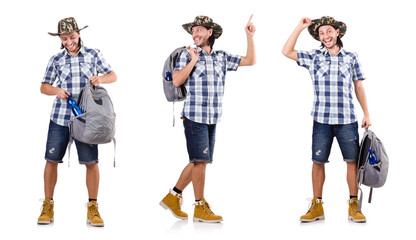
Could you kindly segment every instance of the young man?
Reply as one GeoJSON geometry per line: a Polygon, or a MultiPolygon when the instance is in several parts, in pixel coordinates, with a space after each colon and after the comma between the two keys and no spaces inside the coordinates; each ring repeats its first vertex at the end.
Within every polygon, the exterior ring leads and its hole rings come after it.
{"type": "Polygon", "coordinates": [[[252,15],[245,28],[247,39],[247,52],[246,56],[231,55],[226,52],[213,50],[214,41],[222,35],[222,27],[206,16],[197,16],[193,22],[181,25],[192,37],[197,49],[189,48],[181,54],[173,74],[173,85],[178,86],[185,84],[188,94],[184,104],[182,115],[190,163],[183,170],[178,181],[175,186],[160,203],[163,208],[171,210],[174,216],[180,219],[187,219],[188,215],[181,211],[182,192],[191,181],[193,184],[195,199],[194,221],[209,222],[222,222],[222,217],[213,213],[204,197],[205,171],[207,163],[212,163],[214,149],[216,125],[220,119],[222,111],[222,100],[224,92],[225,76],[227,71],[236,71],[239,66],[250,66],[256,64],[256,57],[254,41],[255,27],[251,22],[252,15]]]}
{"type": "Polygon", "coordinates": [[[357,198],[358,190],[356,178],[357,174],[357,162],[359,147],[358,125],[353,103],[353,89],[364,113],[361,127],[370,127],[371,125],[364,88],[361,81],[365,79],[356,53],[345,51],[341,40],[346,31],[346,26],[343,22],[337,21],[331,17],[325,16],[319,19],[311,20],[307,18],[302,18],[284,46],[282,52],[287,57],[296,61],[298,65],[308,69],[312,78],[314,89],[314,105],[311,113],[314,119],[313,129],[312,156],[313,165],[312,169],[313,199],[309,211],[299,219],[306,222],[324,219],[324,213],[322,205],[322,195],[325,178],[325,163],[327,163],[334,135],[337,139],[344,159],[347,164],[347,179],[350,195],[348,215],[349,219],[356,222],[365,222],[366,218],[358,209],[358,203],[357,198]],[[307,27],[313,38],[321,42],[321,50],[297,51],[293,49],[301,32],[307,27]]]}
{"type": "MultiPolygon", "coordinates": [[[[79,29],[75,19],[71,17],[60,20],[58,24],[58,33],[48,33],[53,36],[59,36],[61,42],[63,51],[53,56],[49,61],[43,81],[40,89],[43,94],[56,96],[51,112],[45,156],[46,162],[44,173],[44,186],[45,198],[40,216],[38,219],[38,224],[48,224],[52,222],[54,218],[54,203],[53,198],[54,190],[57,180],[57,171],[58,163],[62,163],[69,140],[69,134],[68,123],[72,116],[71,110],[66,102],[69,95],[76,100],[82,88],[90,81],[95,87],[102,83],[111,83],[116,81],[117,77],[111,67],[105,60],[99,50],[85,47],[82,42],[80,36],[80,31],[86,27],[79,29]],[[104,74],[98,77],[98,73],[104,74]]],[[[80,164],[85,164],[86,168],[86,181],[89,197],[87,217],[87,222],[93,226],[103,226],[104,223],[99,214],[97,200],[99,182],[98,151],[97,145],[86,144],[75,140],[80,164]]]]}

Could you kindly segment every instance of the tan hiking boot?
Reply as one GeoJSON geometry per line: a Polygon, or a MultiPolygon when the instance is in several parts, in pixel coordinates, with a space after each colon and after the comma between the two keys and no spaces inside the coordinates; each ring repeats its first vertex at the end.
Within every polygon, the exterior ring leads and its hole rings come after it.
{"type": "Polygon", "coordinates": [[[303,222],[312,222],[318,220],[324,220],[325,218],[324,214],[323,205],[322,199],[319,199],[315,197],[311,200],[310,207],[307,213],[304,215],[300,217],[300,221],[303,222]]]}
{"type": "Polygon", "coordinates": [[[87,224],[90,224],[91,226],[98,227],[102,227],[104,226],[104,222],[101,217],[98,210],[98,203],[95,201],[91,201],[86,204],[87,208],[88,206],[87,217],[87,224]]]}
{"type": "Polygon", "coordinates": [[[181,206],[183,202],[182,194],[176,193],[175,191],[171,190],[170,191],[162,200],[159,204],[165,209],[169,209],[175,217],[181,219],[185,220],[188,218],[188,214],[182,211],[181,210],[181,206]]]}
{"type": "Polygon", "coordinates": [[[366,222],[366,217],[362,214],[361,210],[360,213],[358,210],[359,202],[357,198],[356,197],[352,197],[354,198],[348,200],[349,205],[348,214],[348,219],[354,222],[366,222]]]}
{"type": "Polygon", "coordinates": [[[223,220],[222,216],[216,215],[214,214],[210,208],[210,205],[205,201],[207,200],[203,199],[202,200],[195,203],[194,217],[193,220],[195,222],[217,223],[221,222],[223,220]]]}
{"type": "Polygon", "coordinates": [[[53,211],[54,205],[54,201],[50,198],[46,198],[48,199],[43,200],[42,210],[37,222],[39,224],[50,224],[54,219],[54,209],[53,211]]]}

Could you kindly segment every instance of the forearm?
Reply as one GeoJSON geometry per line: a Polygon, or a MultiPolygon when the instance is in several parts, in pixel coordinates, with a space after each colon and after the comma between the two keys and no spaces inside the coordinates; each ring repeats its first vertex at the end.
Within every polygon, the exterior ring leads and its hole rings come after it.
{"type": "Polygon", "coordinates": [[[366,96],[364,88],[361,83],[357,84],[356,84],[355,88],[355,92],[357,99],[360,104],[363,111],[365,117],[369,117],[369,113],[368,109],[366,96]]]}
{"type": "Polygon", "coordinates": [[[51,96],[55,95],[59,98],[61,99],[65,99],[71,94],[67,91],[63,89],[56,87],[55,87],[50,84],[46,83],[42,83],[41,86],[40,90],[43,94],[51,96]]]}
{"type": "Polygon", "coordinates": [[[192,59],[183,69],[176,71],[173,72],[172,77],[173,85],[177,87],[178,87],[186,82],[192,70],[195,66],[197,62],[197,60],[196,59],[192,59]]]}
{"type": "Polygon", "coordinates": [[[46,95],[57,95],[60,90],[60,88],[55,87],[47,83],[42,83],[41,86],[40,90],[41,92],[42,93],[46,95]]]}
{"type": "Polygon", "coordinates": [[[117,80],[117,76],[114,71],[110,72],[110,73],[100,76],[100,82],[103,83],[111,83],[116,81],[117,80]]]}
{"type": "Polygon", "coordinates": [[[248,36],[247,39],[247,50],[246,55],[244,58],[243,56],[239,65],[242,66],[251,66],[255,64],[256,64],[256,53],[254,40],[253,36],[248,36]]]}

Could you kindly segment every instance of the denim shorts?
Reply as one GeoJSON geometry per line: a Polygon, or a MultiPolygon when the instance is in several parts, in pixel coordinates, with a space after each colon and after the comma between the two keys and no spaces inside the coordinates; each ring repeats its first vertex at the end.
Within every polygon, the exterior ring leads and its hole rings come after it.
{"type": "MultiPolygon", "coordinates": [[[[45,159],[50,162],[54,162],[61,163],[66,151],[69,141],[69,128],[64,126],[59,125],[50,120],[47,141],[45,155],[45,159]]],[[[98,163],[98,149],[97,145],[83,143],[78,141],[74,139],[77,150],[79,162],[81,164],[91,164],[98,163]]]]}
{"type": "Polygon", "coordinates": [[[340,125],[336,125],[322,124],[314,121],[313,127],[312,146],[312,162],[323,164],[329,162],[328,159],[330,154],[331,148],[333,141],[333,139],[335,136],[339,145],[345,162],[353,162],[358,159],[359,149],[359,144],[358,123],[356,122],[350,124],[340,125]]]}
{"type": "Polygon", "coordinates": [[[215,140],[216,124],[205,124],[194,122],[184,117],[183,125],[184,123],[185,138],[186,136],[188,154],[189,156],[189,160],[191,163],[196,162],[203,162],[212,163],[213,159],[213,156],[215,140]]]}

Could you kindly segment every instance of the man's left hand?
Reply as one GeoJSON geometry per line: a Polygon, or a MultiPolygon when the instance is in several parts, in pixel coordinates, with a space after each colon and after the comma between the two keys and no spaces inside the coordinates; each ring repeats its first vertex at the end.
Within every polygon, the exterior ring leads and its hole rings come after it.
{"type": "Polygon", "coordinates": [[[251,21],[251,20],[253,16],[254,15],[251,15],[249,20],[245,28],[245,30],[248,38],[249,37],[253,37],[255,33],[256,29],[256,28],[251,21]]]}
{"type": "Polygon", "coordinates": [[[362,123],[361,127],[364,128],[364,127],[368,129],[371,125],[371,123],[370,118],[365,116],[362,121],[362,123]]]}
{"type": "Polygon", "coordinates": [[[98,76],[91,76],[89,79],[92,85],[93,84],[95,86],[99,86],[101,82],[100,77],[98,76]]]}

